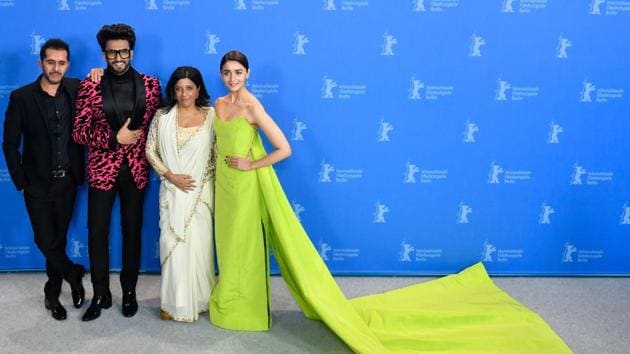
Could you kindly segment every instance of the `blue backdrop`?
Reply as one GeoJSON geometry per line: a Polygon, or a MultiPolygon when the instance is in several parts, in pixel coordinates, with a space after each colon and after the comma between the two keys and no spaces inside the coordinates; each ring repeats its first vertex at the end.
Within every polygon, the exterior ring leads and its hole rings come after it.
{"type": "MultiPolygon", "coordinates": [[[[335,274],[445,274],[482,260],[492,274],[630,275],[630,200],[628,156],[630,149],[630,113],[625,92],[630,82],[627,65],[630,61],[630,1],[594,0],[399,0],[315,0],[305,1],[271,0],[210,1],[194,0],[60,0],[54,1],[0,0],[0,110],[5,111],[10,91],[35,79],[40,72],[37,66],[39,48],[46,39],[60,36],[71,44],[72,62],[69,76],[84,77],[90,67],[105,65],[94,35],[103,24],[126,22],[135,27],[138,36],[133,67],[166,81],[174,67],[188,64],[201,68],[212,96],[224,95],[217,65],[222,54],[233,48],[248,54],[252,70],[248,85],[291,140],[293,157],[275,166],[287,195],[321,256],[335,274]]],[[[14,190],[3,157],[0,161],[1,226],[0,270],[44,269],[44,259],[35,246],[21,194],[14,190]]],[[[143,239],[142,270],[159,271],[157,181],[154,177],[147,194],[143,239]]],[[[68,255],[87,266],[86,189],[82,187],[68,239],[68,255]]],[[[111,268],[120,269],[120,241],[118,209],[114,211],[111,241],[111,268]]]]}

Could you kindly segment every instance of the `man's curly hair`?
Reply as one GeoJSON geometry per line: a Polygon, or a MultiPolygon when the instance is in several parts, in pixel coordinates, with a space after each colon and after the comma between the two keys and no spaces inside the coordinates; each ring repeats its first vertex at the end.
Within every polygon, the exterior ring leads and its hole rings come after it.
{"type": "Polygon", "coordinates": [[[135,39],[136,41],[135,33],[132,27],[126,24],[118,23],[120,24],[105,25],[100,29],[96,36],[99,44],[103,52],[105,51],[107,40],[127,40],[129,44],[131,50],[133,50],[135,45],[135,39]]]}

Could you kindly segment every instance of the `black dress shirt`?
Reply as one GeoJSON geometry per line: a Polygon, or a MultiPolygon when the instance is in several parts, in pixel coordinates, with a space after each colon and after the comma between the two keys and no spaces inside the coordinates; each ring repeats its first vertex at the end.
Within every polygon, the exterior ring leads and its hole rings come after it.
{"type": "Polygon", "coordinates": [[[114,105],[118,118],[122,124],[133,115],[135,103],[135,95],[133,74],[133,70],[128,70],[125,74],[121,75],[110,74],[112,94],[114,99],[114,105]]]}
{"type": "Polygon", "coordinates": [[[45,108],[44,117],[46,121],[51,144],[51,166],[53,170],[66,169],[70,168],[70,162],[68,150],[68,146],[70,137],[70,117],[72,108],[70,102],[70,98],[61,84],[57,90],[55,96],[52,96],[40,88],[40,93],[37,97],[45,108]]]}

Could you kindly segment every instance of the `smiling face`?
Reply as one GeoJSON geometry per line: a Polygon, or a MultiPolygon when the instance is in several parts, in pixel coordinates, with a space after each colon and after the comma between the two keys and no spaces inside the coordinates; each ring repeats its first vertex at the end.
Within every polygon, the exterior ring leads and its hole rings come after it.
{"type": "Polygon", "coordinates": [[[239,62],[230,60],[223,65],[221,69],[221,77],[223,82],[230,92],[236,92],[240,90],[244,85],[249,75],[249,71],[239,62]]]}
{"type": "Polygon", "coordinates": [[[106,47],[104,52],[104,56],[108,64],[108,68],[109,68],[111,72],[117,75],[121,75],[125,73],[129,69],[131,60],[133,56],[133,52],[130,48],[129,42],[126,40],[119,39],[117,40],[107,40],[106,47]]]}
{"type": "Polygon", "coordinates": [[[199,89],[192,80],[186,78],[182,78],[175,83],[174,90],[174,96],[179,106],[183,108],[187,108],[194,107],[197,98],[199,94],[199,89]]]}
{"type": "Polygon", "coordinates": [[[42,70],[43,79],[47,81],[47,83],[54,85],[58,84],[61,82],[67,71],[69,66],[68,55],[67,51],[58,49],[48,48],[45,52],[45,57],[39,63],[42,70]]]}

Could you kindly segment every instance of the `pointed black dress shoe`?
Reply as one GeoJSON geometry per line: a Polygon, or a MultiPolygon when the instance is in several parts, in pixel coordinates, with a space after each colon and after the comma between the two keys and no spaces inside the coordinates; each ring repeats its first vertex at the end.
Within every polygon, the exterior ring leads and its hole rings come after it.
{"type": "Polygon", "coordinates": [[[135,291],[126,291],[123,293],[122,308],[122,312],[125,317],[130,317],[134,316],[137,312],[138,308],[135,291]]]}
{"type": "Polygon", "coordinates": [[[52,317],[56,320],[64,320],[67,318],[67,314],[65,308],[58,302],[60,301],[50,301],[47,299],[45,299],[45,307],[46,309],[51,311],[51,313],[52,317]]]}
{"type": "Polygon", "coordinates": [[[91,321],[100,317],[101,313],[101,309],[109,309],[112,305],[111,294],[110,296],[98,295],[93,298],[90,305],[82,317],[82,321],[91,321]]]}
{"type": "Polygon", "coordinates": [[[85,273],[85,269],[81,266],[77,266],[75,274],[73,278],[74,278],[70,284],[71,288],[71,295],[73,300],[73,304],[75,308],[79,308],[83,305],[85,297],[85,290],[82,284],[82,279],[85,273]]]}

